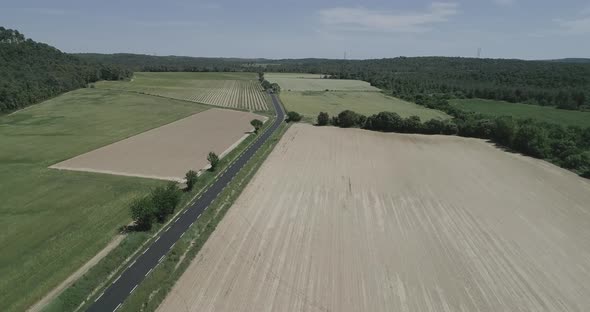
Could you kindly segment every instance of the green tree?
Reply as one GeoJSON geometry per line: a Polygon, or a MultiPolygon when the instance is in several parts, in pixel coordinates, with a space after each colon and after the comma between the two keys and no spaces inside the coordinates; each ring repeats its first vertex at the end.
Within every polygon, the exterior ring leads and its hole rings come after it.
{"type": "Polygon", "coordinates": [[[364,116],[353,111],[349,110],[345,110],[338,114],[338,122],[337,126],[344,128],[357,127],[363,127],[367,119],[366,116],[364,116]]]}
{"type": "Polygon", "coordinates": [[[495,119],[495,125],[493,133],[493,139],[502,144],[506,146],[511,146],[516,130],[516,125],[512,117],[507,116],[503,116],[495,119]]]}
{"type": "Polygon", "coordinates": [[[258,79],[261,83],[262,82],[265,80],[264,77],[264,72],[258,72],[258,79]]]}
{"type": "Polygon", "coordinates": [[[255,129],[255,133],[258,133],[259,129],[263,126],[263,122],[262,121],[257,119],[253,119],[250,123],[254,128],[255,129]]]}
{"type": "Polygon", "coordinates": [[[330,120],[329,114],[325,112],[321,112],[318,114],[317,121],[317,125],[322,126],[328,125],[330,120]]]}
{"type": "Polygon", "coordinates": [[[151,196],[151,200],[153,204],[156,218],[161,222],[165,220],[167,216],[173,213],[176,207],[180,201],[182,194],[176,182],[171,182],[165,187],[158,187],[152,191],[151,196]]]}
{"type": "Polygon", "coordinates": [[[219,158],[214,152],[210,152],[208,155],[207,159],[211,165],[210,170],[213,171],[216,169],[219,163],[219,158]]]}
{"type": "Polygon", "coordinates": [[[517,131],[514,138],[513,146],[516,150],[528,155],[539,158],[545,158],[549,147],[547,135],[544,129],[532,123],[526,123],[521,125],[517,131]]]}
{"type": "Polygon", "coordinates": [[[135,223],[136,229],[141,231],[150,229],[152,225],[155,218],[155,211],[153,203],[150,197],[144,197],[134,201],[130,206],[131,216],[135,223]]]}
{"type": "Polygon", "coordinates": [[[292,111],[291,111],[287,113],[287,122],[297,122],[301,121],[302,117],[299,113],[292,111]]]}
{"type": "Polygon", "coordinates": [[[187,188],[188,191],[192,190],[192,189],[196,183],[198,178],[198,176],[197,172],[193,170],[189,170],[186,174],[185,177],[187,188]]]}

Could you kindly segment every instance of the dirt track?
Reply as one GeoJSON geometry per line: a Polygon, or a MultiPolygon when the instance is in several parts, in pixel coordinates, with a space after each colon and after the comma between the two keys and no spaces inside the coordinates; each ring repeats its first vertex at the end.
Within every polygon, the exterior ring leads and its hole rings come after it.
{"type": "Polygon", "coordinates": [[[159,311],[526,311],[589,311],[590,305],[590,185],[587,181],[544,162],[501,151],[480,140],[451,137],[386,134],[350,129],[318,128],[307,125],[294,125],[286,134],[160,307],[159,311]]]}
{"type": "Polygon", "coordinates": [[[256,118],[262,120],[267,118],[251,113],[220,109],[210,109],[205,111],[163,126],[89,152],[51,166],[51,168],[94,172],[181,181],[188,170],[192,169],[197,171],[207,166],[207,155],[211,151],[223,156],[252,129],[250,121],[256,118]]]}

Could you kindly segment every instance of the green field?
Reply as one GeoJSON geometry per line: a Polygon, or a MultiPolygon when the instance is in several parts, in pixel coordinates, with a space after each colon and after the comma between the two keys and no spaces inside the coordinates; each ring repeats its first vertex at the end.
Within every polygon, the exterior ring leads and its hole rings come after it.
{"type": "Polygon", "coordinates": [[[81,89],[0,118],[0,208],[0,251],[0,311],[22,311],[44,295],[92,257],[108,243],[120,227],[130,222],[128,204],[133,198],[148,192],[150,188],[164,182],[154,180],[92,173],[53,170],[47,167],[60,161],[179,119],[206,109],[203,105],[125,92],[91,89],[81,89]]]}
{"type": "Polygon", "coordinates": [[[546,122],[556,123],[565,126],[573,125],[571,126],[590,127],[590,112],[573,111],[558,109],[551,107],[508,102],[491,100],[477,99],[459,99],[450,101],[451,105],[457,107],[466,111],[470,111],[488,115],[497,116],[507,115],[517,118],[531,118],[546,122]]]}
{"type": "Polygon", "coordinates": [[[351,110],[368,116],[374,114],[384,111],[389,111],[398,113],[401,117],[407,117],[413,115],[417,115],[424,121],[434,118],[437,119],[446,119],[451,117],[440,111],[430,109],[392,97],[386,96],[379,92],[328,92],[308,91],[306,92],[282,92],[280,96],[288,111],[295,111],[303,115],[306,121],[310,122],[314,122],[319,112],[327,112],[330,116],[334,116],[344,110],[351,110]]]}
{"type": "Polygon", "coordinates": [[[279,73],[265,73],[265,78],[270,82],[278,83],[283,91],[353,91],[380,91],[380,89],[372,86],[366,82],[358,80],[332,79],[321,79],[321,75],[317,74],[279,73]]]}
{"type": "Polygon", "coordinates": [[[137,72],[131,81],[103,81],[96,83],[96,88],[130,91],[200,103],[236,109],[255,111],[265,111],[269,109],[270,98],[263,90],[257,79],[257,74],[253,73],[232,72],[228,73],[170,72],[137,72]]]}

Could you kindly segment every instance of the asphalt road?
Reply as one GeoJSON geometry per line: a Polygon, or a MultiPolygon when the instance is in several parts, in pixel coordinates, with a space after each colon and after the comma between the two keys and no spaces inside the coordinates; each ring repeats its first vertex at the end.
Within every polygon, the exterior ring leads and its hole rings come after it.
{"type": "Polygon", "coordinates": [[[285,113],[276,95],[271,94],[273,105],[277,113],[277,117],[272,125],[263,133],[240,156],[202,195],[175,220],[170,225],[142,254],[100,295],[87,311],[95,311],[108,312],[117,310],[125,300],[165,257],[169,251],[191,225],[195,222],[211,203],[257,151],[278,128],[284,120],[285,113]]]}

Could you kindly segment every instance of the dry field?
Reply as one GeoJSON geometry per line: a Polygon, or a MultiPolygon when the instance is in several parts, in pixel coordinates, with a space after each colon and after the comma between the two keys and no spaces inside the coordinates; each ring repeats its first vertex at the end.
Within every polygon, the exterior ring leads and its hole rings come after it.
{"type": "Polygon", "coordinates": [[[162,304],[158,311],[504,311],[589,311],[590,304],[590,184],[571,173],[540,161],[501,151],[481,140],[452,137],[387,134],[352,129],[320,128],[299,124],[291,127],[162,304]]]}
{"type": "Polygon", "coordinates": [[[269,97],[263,90],[260,84],[250,72],[246,75],[219,73],[143,73],[136,73],[133,81],[104,81],[96,84],[98,88],[104,88],[131,91],[206,104],[210,105],[256,111],[265,111],[269,109],[269,97]]]}
{"type": "Polygon", "coordinates": [[[220,109],[210,109],[177,121],[86,153],[51,166],[51,168],[93,172],[161,179],[182,181],[186,172],[191,169],[197,171],[207,166],[207,154],[212,151],[222,156],[248,135],[252,128],[250,121],[256,118],[262,120],[267,118],[251,113],[220,109]]]}

